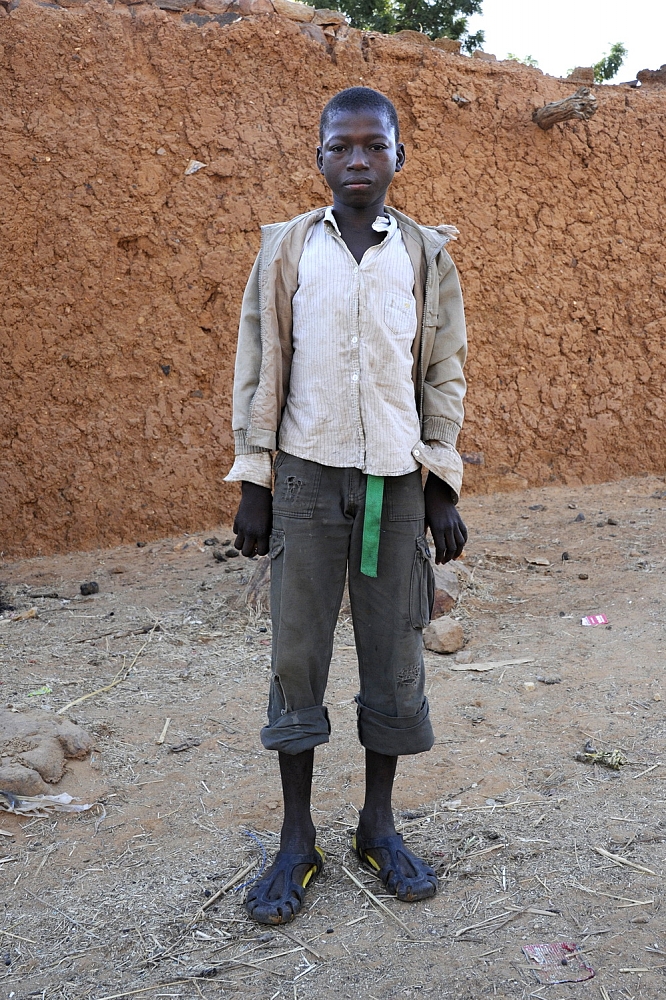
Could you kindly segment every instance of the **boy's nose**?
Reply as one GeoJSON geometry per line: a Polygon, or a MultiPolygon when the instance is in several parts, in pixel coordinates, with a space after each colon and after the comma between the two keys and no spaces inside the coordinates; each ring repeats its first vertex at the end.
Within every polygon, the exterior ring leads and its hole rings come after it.
{"type": "Polygon", "coordinates": [[[368,166],[368,159],[363,148],[353,148],[347,165],[349,169],[366,169],[368,166]]]}

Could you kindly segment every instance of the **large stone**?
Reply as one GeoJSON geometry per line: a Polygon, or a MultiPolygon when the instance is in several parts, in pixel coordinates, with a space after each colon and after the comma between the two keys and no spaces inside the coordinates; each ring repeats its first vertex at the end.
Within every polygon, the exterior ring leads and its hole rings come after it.
{"type": "Polygon", "coordinates": [[[238,0],[238,8],[240,13],[245,16],[266,14],[273,13],[274,9],[271,0],[238,0]]]}
{"type": "Polygon", "coordinates": [[[340,11],[325,9],[316,9],[314,13],[313,24],[323,26],[340,26],[348,23],[346,17],[340,11]]]}
{"type": "Polygon", "coordinates": [[[93,738],[88,732],[68,719],[43,710],[14,712],[0,707],[0,753],[4,759],[4,765],[0,770],[2,777],[0,788],[25,795],[44,794],[48,789],[44,782],[57,783],[64,773],[66,758],[84,758],[93,747],[93,738]]]}
{"type": "Polygon", "coordinates": [[[666,85],[666,64],[662,64],[659,70],[654,70],[644,69],[638,72],[637,78],[641,83],[643,85],[666,85]]]}
{"type": "Polygon", "coordinates": [[[433,44],[437,47],[449,52],[456,54],[460,54],[461,45],[460,41],[445,37],[441,37],[433,40],[433,44]]]}
{"type": "Polygon", "coordinates": [[[422,45],[432,45],[432,40],[427,35],[422,32],[409,29],[404,29],[397,32],[392,37],[406,41],[422,45]]]}
{"type": "Polygon", "coordinates": [[[316,9],[294,0],[272,0],[273,7],[276,13],[295,21],[309,22],[313,20],[316,9]]]}
{"type": "Polygon", "coordinates": [[[231,10],[238,10],[238,5],[235,0],[197,0],[197,7],[212,14],[223,14],[231,10]]]}
{"type": "Polygon", "coordinates": [[[472,52],[472,57],[480,60],[491,61],[496,61],[496,56],[493,54],[485,52],[481,49],[477,49],[472,52]]]}
{"type": "Polygon", "coordinates": [[[301,32],[315,41],[327,47],[329,43],[322,27],[313,23],[300,23],[300,30],[301,32]]]}
{"type": "Polygon", "coordinates": [[[51,789],[44,782],[38,772],[19,763],[8,763],[0,766],[0,791],[9,792],[15,795],[32,796],[51,793],[51,789]]]}
{"type": "Polygon", "coordinates": [[[571,82],[592,85],[594,84],[594,72],[593,67],[576,67],[566,79],[571,82]]]}
{"type": "Polygon", "coordinates": [[[439,653],[454,653],[461,649],[464,644],[464,636],[461,624],[448,617],[441,617],[431,622],[424,632],[424,642],[427,649],[439,653]]]}

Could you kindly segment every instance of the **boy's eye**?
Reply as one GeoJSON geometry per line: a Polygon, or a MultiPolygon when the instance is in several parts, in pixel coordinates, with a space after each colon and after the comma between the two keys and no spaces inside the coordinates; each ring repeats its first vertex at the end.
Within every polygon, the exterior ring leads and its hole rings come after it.
{"type": "Polygon", "coordinates": [[[330,151],[333,152],[340,152],[344,151],[345,146],[339,145],[335,145],[337,146],[330,147],[330,151]]]}

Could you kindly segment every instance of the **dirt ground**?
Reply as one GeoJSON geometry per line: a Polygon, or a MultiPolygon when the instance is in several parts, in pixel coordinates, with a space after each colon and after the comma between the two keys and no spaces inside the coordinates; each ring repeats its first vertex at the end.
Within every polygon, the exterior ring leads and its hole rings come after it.
{"type": "MultiPolygon", "coordinates": [[[[471,537],[460,571],[462,595],[452,614],[463,623],[468,645],[461,657],[427,653],[428,689],[437,741],[431,753],[400,760],[394,807],[408,843],[435,864],[442,883],[436,899],[409,906],[382,894],[380,884],[359,866],[349,846],[362,796],[362,754],[355,737],[355,660],[349,615],[340,616],[328,695],[333,731],[330,744],[317,750],[314,813],[327,863],[296,923],[275,931],[252,924],[243,913],[241,887],[276,846],[281,813],[276,761],[259,743],[269,671],[270,621],[266,615],[234,608],[253,565],[241,557],[216,563],[204,538],[230,539],[230,529],[101,551],[0,563],[5,598],[17,609],[0,615],[0,705],[54,711],[110,682],[132,664],[127,679],[66,712],[95,736],[95,750],[83,761],[70,761],[57,789],[101,805],[82,815],[27,819],[0,812],[0,994],[2,998],[217,997],[230,995],[269,1000],[417,997],[650,999],[664,994],[666,931],[661,895],[666,867],[664,676],[666,484],[654,475],[599,486],[559,487],[468,498],[460,503],[471,537]],[[597,973],[590,982],[542,986],[520,948],[528,943],[575,941],[597,973]],[[574,759],[589,739],[599,750],[620,749],[629,760],[618,772],[574,759]],[[467,655],[474,661],[530,660],[480,673],[462,668],[467,655]],[[605,613],[609,625],[582,628],[582,616],[605,613]],[[81,598],[79,583],[98,580],[99,594],[81,598]],[[34,607],[38,617],[14,622],[11,616],[34,607]],[[168,717],[172,720],[162,744],[156,743],[168,717]],[[350,875],[379,897],[378,906],[350,875]],[[201,911],[225,885],[231,888],[201,911]],[[30,696],[46,684],[52,693],[30,696]]],[[[576,960],[562,967],[562,977],[575,973],[576,960]]]]}

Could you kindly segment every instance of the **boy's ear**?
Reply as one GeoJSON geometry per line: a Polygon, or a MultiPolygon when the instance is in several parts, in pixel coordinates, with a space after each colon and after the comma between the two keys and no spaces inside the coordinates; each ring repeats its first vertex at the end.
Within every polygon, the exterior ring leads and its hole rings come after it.
{"type": "Polygon", "coordinates": [[[316,161],[318,170],[322,174],[324,173],[323,166],[323,151],[321,146],[318,146],[316,153],[316,161]]]}
{"type": "Polygon", "coordinates": [[[399,172],[403,167],[405,162],[406,154],[404,144],[400,142],[396,144],[396,172],[399,172]]]}

